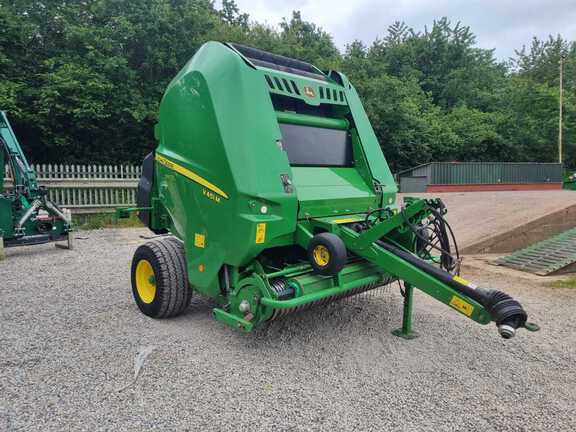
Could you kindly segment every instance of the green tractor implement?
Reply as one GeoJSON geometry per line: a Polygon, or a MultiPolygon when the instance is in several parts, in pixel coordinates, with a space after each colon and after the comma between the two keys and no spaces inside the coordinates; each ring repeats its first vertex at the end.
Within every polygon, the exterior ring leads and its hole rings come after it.
{"type": "Polygon", "coordinates": [[[47,191],[44,187],[38,185],[35,173],[28,162],[6,116],[5,112],[0,111],[0,255],[3,255],[3,247],[33,245],[62,240],[66,240],[68,249],[72,247],[70,232],[71,228],[69,217],[54,203],[48,198],[47,191]],[[8,188],[4,183],[6,164],[12,175],[12,185],[8,188]]]}
{"type": "Polygon", "coordinates": [[[155,135],[159,145],[144,159],[135,208],[117,210],[120,218],[135,210],[144,224],[159,236],[136,249],[131,268],[133,295],[141,312],[156,319],[177,315],[186,309],[194,292],[215,299],[214,318],[233,327],[248,332],[260,324],[309,307],[368,291],[396,280],[404,282],[404,317],[402,327],[394,333],[405,338],[412,338],[411,316],[414,287],[480,324],[495,322],[501,336],[510,339],[520,327],[535,331],[520,303],[501,291],[481,288],[458,276],[459,258],[451,230],[444,218],[446,210],[441,200],[406,199],[400,207],[396,202],[397,187],[357,92],[344,74],[334,71],[325,73],[310,64],[241,45],[212,42],[203,45],[169,85],[162,100],[155,135]]]}

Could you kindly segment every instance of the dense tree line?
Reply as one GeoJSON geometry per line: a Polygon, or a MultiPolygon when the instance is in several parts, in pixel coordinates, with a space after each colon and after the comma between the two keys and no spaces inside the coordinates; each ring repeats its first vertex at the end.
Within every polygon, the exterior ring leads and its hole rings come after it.
{"type": "Polygon", "coordinates": [[[416,32],[403,23],[396,23],[387,30],[386,36],[367,46],[357,41],[350,43],[342,54],[335,46],[330,35],[314,24],[303,20],[298,11],[275,28],[253,22],[230,0],[224,0],[220,10],[209,0],[4,0],[0,5],[0,109],[7,110],[30,159],[36,162],[99,163],[138,162],[155,145],[152,133],[160,99],[166,86],[202,43],[209,40],[240,42],[273,52],[309,61],[324,69],[338,69],[346,73],[359,90],[388,160],[395,170],[434,160],[467,161],[557,161],[559,79],[558,66],[560,56],[565,56],[565,102],[564,130],[567,164],[574,167],[576,124],[576,43],[557,37],[544,40],[534,39],[531,46],[522,48],[507,62],[497,61],[492,50],[478,48],[470,28],[443,18],[435,22],[423,32],[416,32]]]}

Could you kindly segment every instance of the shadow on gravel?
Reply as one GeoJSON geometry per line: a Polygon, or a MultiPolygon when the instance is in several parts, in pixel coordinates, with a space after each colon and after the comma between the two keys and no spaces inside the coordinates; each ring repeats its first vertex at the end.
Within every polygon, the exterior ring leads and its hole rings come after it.
{"type": "Polygon", "coordinates": [[[297,343],[313,346],[331,339],[341,342],[342,334],[347,338],[388,333],[394,328],[400,325],[402,304],[401,297],[388,287],[384,287],[372,293],[366,293],[324,305],[316,306],[263,324],[250,333],[246,334],[226,326],[212,318],[210,310],[217,305],[210,300],[198,297],[194,298],[190,307],[184,315],[170,320],[180,327],[191,326],[231,339],[239,345],[251,350],[260,348],[267,345],[281,343],[286,344],[297,343]]]}
{"type": "Polygon", "coordinates": [[[2,261],[3,265],[4,264],[10,265],[10,258],[25,257],[34,257],[47,255],[54,254],[62,255],[63,254],[71,254],[75,252],[68,250],[64,249],[56,248],[54,243],[50,243],[48,244],[40,245],[22,246],[7,248],[5,249],[6,253],[6,260],[2,261]]]}

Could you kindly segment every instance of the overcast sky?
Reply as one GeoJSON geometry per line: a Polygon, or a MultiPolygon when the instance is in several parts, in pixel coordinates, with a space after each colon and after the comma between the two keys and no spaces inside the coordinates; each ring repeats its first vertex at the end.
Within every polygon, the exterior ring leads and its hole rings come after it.
{"type": "Polygon", "coordinates": [[[242,12],[248,12],[253,20],[276,26],[285,17],[289,18],[293,10],[301,10],[303,19],[314,22],[332,35],[337,46],[341,49],[348,43],[358,38],[369,45],[376,37],[384,36],[388,26],[398,20],[417,30],[422,30],[425,25],[430,25],[435,18],[446,16],[454,22],[459,21],[469,26],[477,38],[478,45],[483,48],[496,48],[495,55],[502,60],[514,55],[514,50],[530,44],[533,35],[544,39],[550,34],[560,34],[570,40],[576,39],[576,0],[380,0],[235,0],[242,12]]]}

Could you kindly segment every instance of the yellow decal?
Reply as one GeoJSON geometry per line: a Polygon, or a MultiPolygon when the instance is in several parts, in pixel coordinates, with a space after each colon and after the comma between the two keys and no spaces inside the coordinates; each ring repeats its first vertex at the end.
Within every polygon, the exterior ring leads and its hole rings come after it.
{"type": "Polygon", "coordinates": [[[256,229],[256,238],[255,240],[256,244],[260,244],[265,242],[266,227],[266,223],[258,223],[256,229]]]}
{"type": "Polygon", "coordinates": [[[456,275],[457,276],[453,276],[453,279],[454,281],[466,286],[468,286],[472,283],[471,282],[461,277],[456,275]]]}
{"type": "Polygon", "coordinates": [[[194,238],[194,246],[200,248],[204,248],[205,246],[205,235],[197,233],[195,233],[194,238]]]}
{"type": "Polygon", "coordinates": [[[312,98],[315,97],[315,93],[313,88],[308,86],[305,86],[304,89],[304,94],[308,97],[312,98]]]}
{"type": "Polygon", "coordinates": [[[203,195],[209,199],[215,201],[216,203],[220,203],[221,201],[221,197],[211,191],[207,190],[208,189],[203,189],[203,195]]]}
{"type": "Polygon", "coordinates": [[[450,301],[450,306],[451,306],[460,312],[466,315],[467,316],[471,316],[473,312],[474,308],[474,306],[460,298],[460,297],[454,295],[450,301]]]}
{"type": "Polygon", "coordinates": [[[217,194],[224,198],[228,199],[228,195],[223,191],[219,188],[205,179],[188,169],[180,165],[175,163],[164,157],[159,154],[156,154],[155,158],[159,163],[176,172],[184,176],[217,194]]]}
{"type": "Polygon", "coordinates": [[[342,224],[347,223],[354,222],[358,219],[354,218],[345,218],[341,219],[336,219],[332,221],[337,224],[342,224]]]}

